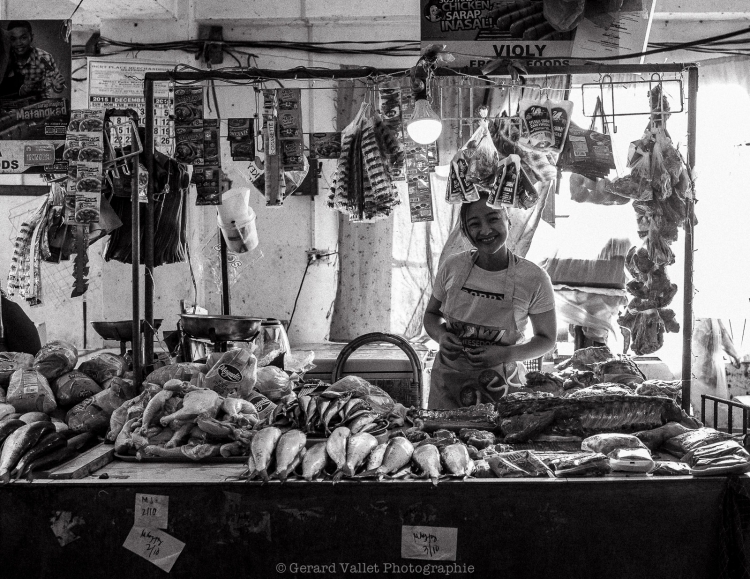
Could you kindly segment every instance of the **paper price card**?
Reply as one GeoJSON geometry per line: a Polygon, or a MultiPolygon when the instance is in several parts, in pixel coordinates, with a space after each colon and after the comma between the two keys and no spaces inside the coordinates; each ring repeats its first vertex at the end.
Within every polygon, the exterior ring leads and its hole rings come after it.
{"type": "Polygon", "coordinates": [[[138,527],[144,527],[156,529],[166,529],[168,522],[168,511],[169,497],[162,495],[155,495],[136,493],[135,508],[134,525],[138,527]]]}
{"type": "Polygon", "coordinates": [[[439,561],[456,561],[457,545],[457,528],[418,526],[402,526],[401,557],[405,559],[415,559],[439,561]]]}
{"type": "Polygon", "coordinates": [[[138,555],[169,573],[174,564],[184,548],[185,544],[163,531],[157,529],[134,526],[128,534],[123,547],[138,555]]]}

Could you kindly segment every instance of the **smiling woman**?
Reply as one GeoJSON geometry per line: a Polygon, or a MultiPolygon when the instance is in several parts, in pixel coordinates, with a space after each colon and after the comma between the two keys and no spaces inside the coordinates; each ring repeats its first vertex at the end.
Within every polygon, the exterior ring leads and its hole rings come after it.
{"type": "Polygon", "coordinates": [[[474,202],[461,205],[460,230],[475,249],[448,257],[437,273],[431,297],[424,316],[424,327],[428,334],[439,343],[440,348],[432,368],[428,408],[447,409],[494,401],[510,392],[524,390],[518,362],[543,355],[553,348],[556,335],[556,322],[553,290],[548,274],[534,263],[511,254],[506,245],[510,224],[506,209],[487,206],[487,194],[474,202]],[[523,343],[524,333],[530,319],[533,332],[531,339],[523,343]]]}

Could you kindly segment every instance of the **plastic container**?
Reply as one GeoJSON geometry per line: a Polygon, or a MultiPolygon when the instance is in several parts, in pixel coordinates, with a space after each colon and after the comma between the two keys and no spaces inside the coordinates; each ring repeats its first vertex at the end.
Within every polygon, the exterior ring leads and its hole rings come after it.
{"type": "Polygon", "coordinates": [[[217,206],[219,221],[230,225],[233,222],[247,220],[252,214],[252,210],[249,205],[250,193],[250,188],[234,187],[222,194],[222,204],[217,206]]]}
{"type": "Polygon", "coordinates": [[[218,215],[217,221],[220,229],[230,251],[237,253],[244,253],[252,250],[257,247],[259,242],[256,225],[256,216],[252,208],[248,207],[248,216],[245,218],[226,222],[222,220],[221,215],[218,215]]]}

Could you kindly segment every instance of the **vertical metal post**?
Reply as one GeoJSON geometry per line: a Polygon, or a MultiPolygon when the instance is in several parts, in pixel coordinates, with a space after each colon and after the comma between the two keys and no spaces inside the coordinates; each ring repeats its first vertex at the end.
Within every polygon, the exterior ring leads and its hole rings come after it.
{"type": "Polygon", "coordinates": [[[219,229],[220,251],[220,261],[222,285],[222,315],[231,315],[231,303],[229,282],[227,252],[227,246],[222,231],[219,229]]]}
{"type": "Polygon", "coordinates": [[[145,85],[145,121],[146,129],[144,151],[145,166],[148,173],[147,200],[144,229],[144,260],[145,270],[144,293],[144,315],[145,319],[144,338],[145,345],[144,352],[144,366],[149,372],[153,369],[154,347],[154,332],[153,328],[154,320],[153,302],[154,292],[154,213],[155,209],[154,196],[154,137],[155,131],[154,114],[154,81],[146,80],[145,85]]]}
{"type": "MultiPolygon", "coordinates": [[[[705,395],[701,395],[701,418],[700,418],[705,424],[706,408],[706,402],[705,395]]],[[[683,407],[684,409],[684,404],[683,407]]]]}
{"type": "MultiPolygon", "coordinates": [[[[691,344],[693,329],[693,260],[694,240],[693,225],[695,192],[693,190],[693,198],[689,198],[686,203],[687,209],[684,229],[685,235],[685,262],[684,269],[683,322],[682,326],[683,334],[682,379],[682,408],[688,412],[690,408],[690,400],[692,373],[692,353],[691,344]]],[[[688,101],[687,105],[688,125],[688,155],[687,162],[691,170],[695,167],[696,145],[698,75],[698,68],[694,66],[688,70],[688,101]]]]}
{"type": "Polygon", "coordinates": [[[713,424],[713,428],[717,430],[718,424],[718,408],[719,404],[718,400],[714,400],[713,424]]]}
{"type": "Polygon", "coordinates": [[[727,421],[728,430],[729,434],[732,434],[733,430],[733,417],[734,407],[731,403],[727,405],[728,417],[728,423],[727,421]]]}
{"type": "MultiPolygon", "coordinates": [[[[131,171],[131,203],[132,219],[131,242],[132,264],[132,337],[131,344],[133,355],[133,368],[134,380],[136,388],[140,388],[142,380],[141,336],[140,303],[140,212],[138,190],[139,165],[137,157],[133,157],[131,162],[133,167],[131,171]]],[[[131,143],[136,143],[136,128],[131,125],[131,143]]]]}

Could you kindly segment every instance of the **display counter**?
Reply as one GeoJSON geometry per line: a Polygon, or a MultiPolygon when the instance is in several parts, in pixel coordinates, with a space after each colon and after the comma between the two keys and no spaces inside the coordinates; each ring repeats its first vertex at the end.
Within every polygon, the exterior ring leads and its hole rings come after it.
{"type": "Polygon", "coordinates": [[[139,463],[114,461],[83,480],[18,482],[0,488],[0,537],[3,547],[2,577],[132,578],[165,577],[164,570],[123,547],[134,522],[137,493],[168,496],[168,521],[165,532],[185,544],[168,575],[175,577],[236,577],[425,576],[424,564],[456,565],[431,574],[486,577],[538,578],[542,577],[609,578],[717,578],[726,567],[727,549],[722,547],[727,478],[657,477],[620,477],[568,479],[510,479],[444,480],[435,488],[429,481],[344,481],[340,483],[291,481],[284,484],[237,481],[245,466],[241,463],[204,465],[139,463]],[[403,525],[457,529],[455,561],[408,559],[401,557],[403,525]],[[359,574],[343,572],[346,563],[359,566],[359,574]],[[62,529],[70,541],[62,547],[56,536],[62,529]],[[302,565],[323,566],[300,572],[302,565]]]}

